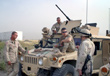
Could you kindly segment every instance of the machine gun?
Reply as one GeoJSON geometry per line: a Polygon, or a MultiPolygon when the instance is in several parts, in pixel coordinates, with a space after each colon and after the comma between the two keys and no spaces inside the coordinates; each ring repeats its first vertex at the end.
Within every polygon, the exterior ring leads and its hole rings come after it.
{"type": "Polygon", "coordinates": [[[55,6],[64,14],[64,16],[70,21],[72,20],[60,9],[58,5],[55,6]]]}
{"type": "Polygon", "coordinates": [[[63,29],[63,27],[67,28],[68,33],[76,33],[80,31],[80,28],[79,28],[81,24],[81,20],[72,20],[60,9],[58,5],[55,5],[63,14],[68,20],[63,22],[61,27],[60,26],[59,34],[61,30],[62,27],[63,29]],[[68,27],[69,27],[69,28],[68,29],[68,27]]]}

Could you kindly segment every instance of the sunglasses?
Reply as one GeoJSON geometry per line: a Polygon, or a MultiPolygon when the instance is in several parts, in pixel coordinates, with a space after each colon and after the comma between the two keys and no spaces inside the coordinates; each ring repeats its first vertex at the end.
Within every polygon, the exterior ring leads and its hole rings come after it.
{"type": "Polygon", "coordinates": [[[63,31],[65,32],[61,32],[63,33],[67,33],[67,31],[63,31]]]}

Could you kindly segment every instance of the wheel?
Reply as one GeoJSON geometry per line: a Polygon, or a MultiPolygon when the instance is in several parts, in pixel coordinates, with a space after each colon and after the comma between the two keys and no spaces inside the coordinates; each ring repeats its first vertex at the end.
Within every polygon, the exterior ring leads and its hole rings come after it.
{"type": "Polygon", "coordinates": [[[49,73],[49,71],[48,70],[40,69],[39,68],[39,72],[38,70],[37,76],[50,76],[49,73]]]}
{"type": "Polygon", "coordinates": [[[28,76],[26,74],[22,72],[22,66],[19,62],[19,71],[18,76],[28,76]]]}
{"type": "Polygon", "coordinates": [[[74,66],[73,66],[69,64],[64,64],[62,67],[55,70],[52,76],[78,76],[75,74],[75,70],[74,66]]]}

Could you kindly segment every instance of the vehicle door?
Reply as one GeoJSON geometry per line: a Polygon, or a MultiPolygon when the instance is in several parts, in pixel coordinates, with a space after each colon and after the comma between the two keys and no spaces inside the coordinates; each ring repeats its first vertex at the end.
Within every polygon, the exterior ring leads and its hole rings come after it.
{"type": "Polygon", "coordinates": [[[102,55],[102,60],[104,65],[108,63],[109,62],[110,52],[110,40],[106,40],[106,39],[102,41],[102,52],[103,50],[102,55]]]}

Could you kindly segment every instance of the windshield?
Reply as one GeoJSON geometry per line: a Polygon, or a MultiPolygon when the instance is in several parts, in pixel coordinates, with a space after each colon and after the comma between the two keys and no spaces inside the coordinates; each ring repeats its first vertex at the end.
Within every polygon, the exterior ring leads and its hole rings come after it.
{"type": "Polygon", "coordinates": [[[53,48],[53,44],[55,44],[59,42],[59,38],[54,38],[52,39],[48,39],[47,42],[46,48],[53,48]]]}

